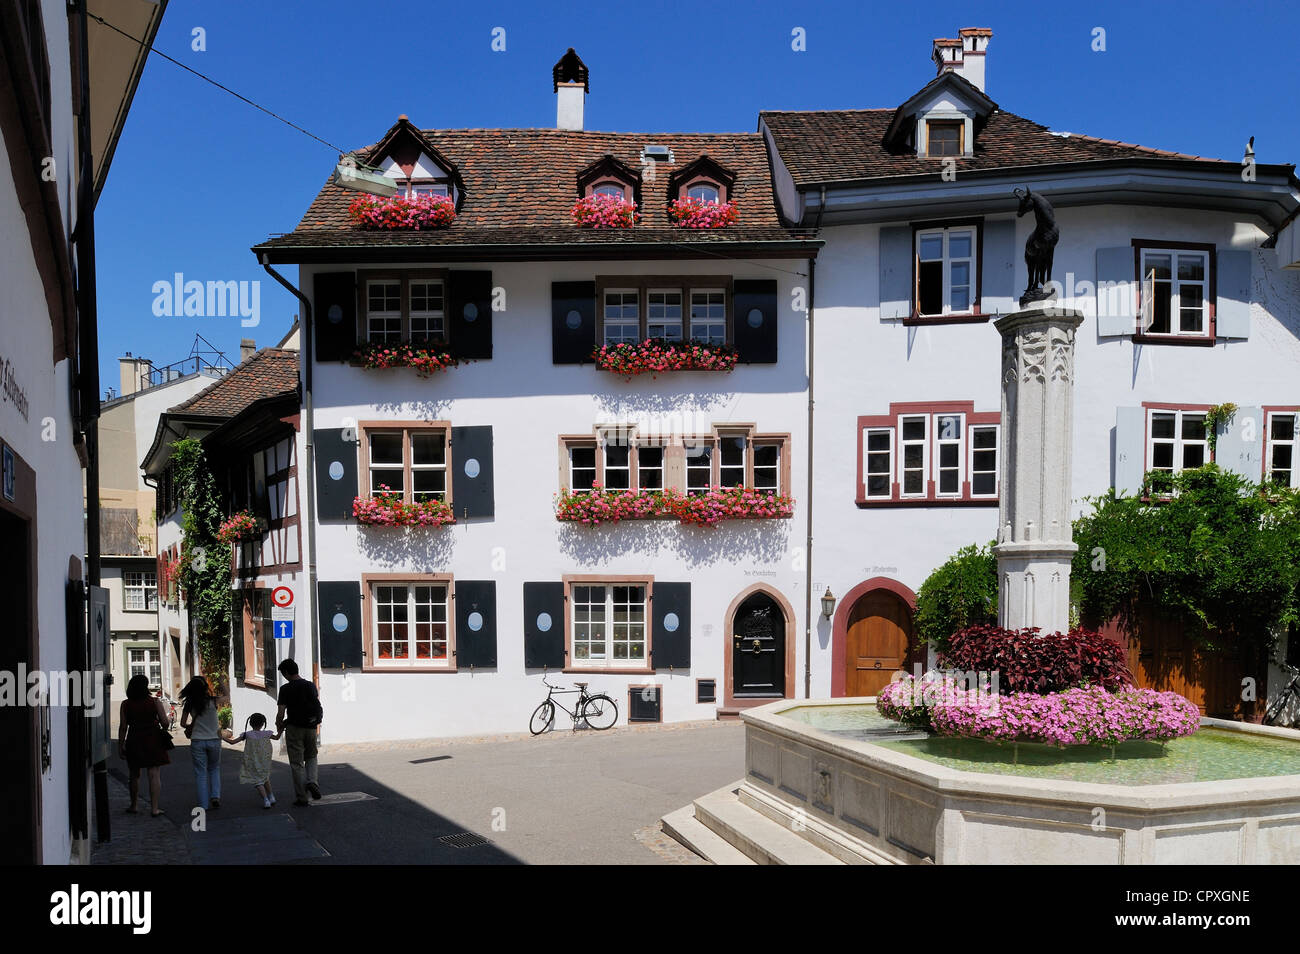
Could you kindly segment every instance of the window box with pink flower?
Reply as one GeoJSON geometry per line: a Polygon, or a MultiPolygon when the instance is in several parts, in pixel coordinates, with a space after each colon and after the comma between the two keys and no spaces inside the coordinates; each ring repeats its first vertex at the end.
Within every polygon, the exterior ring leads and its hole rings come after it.
{"type": "Polygon", "coordinates": [[[621,196],[605,193],[593,193],[577,200],[571,209],[571,218],[579,227],[596,229],[607,228],[630,228],[638,222],[640,217],[635,202],[621,196]]]}
{"type": "Polygon", "coordinates": [[[594,351],[592,356],[598,369],[630,377],[645,374],[655,375],[676,371],[716,371],[726,373],[734,370],[737,362],[736,350],[724,346],[692,341],[683,342],[659,339],[650,339],[637,344],[628,342],[604,345],[594,351]]]}
{"type": "Polygon", "coordinates": [[[355,363],[366,369],[413,368],[419,377],[426,377],[459,365],[459,360],[447,351],[442,342],[434,341],[428,342],[414,341],[410,342],[371,342],[364,345],[353,354],[355,363]]]}
{"type": "Polygon", "coordinates": [[[382,485],[374,495],[355,497],[353,504],[353,514],[361,525],[381,527],[428,527],[435,528],[455,523],[455,518],[451,505],[441,499],[406,500],[402,492],[390,490],[386,485],[382,485]]]}
{"type": "Polygon", "coordinates": [[[447,196],[434,194],[418,194],[410,197],[396,196],[385,198],[368,195],[358,196],[349,206],[349,215],[356,227],[368,230],[428,230],[444,228],[452,224],[456,216],[455,202],[447,196]]]}

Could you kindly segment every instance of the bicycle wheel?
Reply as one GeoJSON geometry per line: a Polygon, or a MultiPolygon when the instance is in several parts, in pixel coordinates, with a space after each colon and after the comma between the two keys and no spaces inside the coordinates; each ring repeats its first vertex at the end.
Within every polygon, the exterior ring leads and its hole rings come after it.
{"type": "Polygon", "coordinates": [[[547,700],[540,704],[531,716],[529,727],[531,733],[535,736],[541,734],[551,727],[555,716],[555,707],[551,701],[547,700]]]}
{"type": "Polygon", "coordinates": [[[1271,706],[1270,706],[1262,720],[1262,724],[1268,726],[1273,726],[1277,718],[1285,707],[1289,694],[1286,694],[1271,706]]]}
{"type": "Polygon", "coordinates": [[[602,730],[612,727],[617,720],[618,714],[617,706],[613,699],[603,694],[599,694],[588,697],[581,710],[581,717],[591,729],[602,730]]]}

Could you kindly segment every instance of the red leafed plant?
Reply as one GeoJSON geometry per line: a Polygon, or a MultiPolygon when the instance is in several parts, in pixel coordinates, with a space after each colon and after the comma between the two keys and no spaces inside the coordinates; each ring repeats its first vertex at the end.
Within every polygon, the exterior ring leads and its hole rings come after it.
{"type": "Polygon", "coordinates": [[[360,194],[349,206],[349,215],[357,226],[364,229],[398,229],[423,230],[443,228],[451,224],[456,216],[455,204],[451,198],[441,195],[418,195],[410,197],[395,196],[386,198],[360,194]]]}
{"type": "Polygon", "coordinates": [[[216,533],[218,541],[224,544],[236,543],[253,538],[260,531],[261,527],[259,519],[249,511],[241,511],[233,515],[221,524],[216,533]]]}
{"type": "Polygon", "coordinates": [[[449,503],[435,499],[407,502],[401,492],[392,490],[381,483],[379,492],[371,496],[359,496],[354,499],[353,512],[359,523],[364,525],[394,527],[399,526],[438,527],[455,523],[454,512],[449,503]]]}
{"type": "Polygon", "coordinates": [[[1111,692],[1135,685],[1122,647],[1116,642],[1095,631],[1077,628],[1067,633],[1040,634],[1036,626],[1015,631],[989,625],[976,625],[952,634],[939,658],[940,666],[967,671],[999,673],[998,690],[1003,694],[1018,692],[1053,693],[1084,685],[1098,685],[1111,692]]]}
{"type": "Polygon", "coordinates": [[[732,371],[738,362],[735,350],[723,346],[692,342],[681,342],[650,339],[639,344],[623,343],[602,346],[594,351],[592,356],[598,369],[625,375],[629,377],[648,373],[654,375],[664,372],[689,370],[732,371]]]}
{"type": "Polygon", "coordinates": [[[412,367],[420,377],[427,377],[436,372],[458,365],[459,361],[448,352],[439,347],[437,342],[416,342],[392,344],[384,343],[369,343],[356,351],[353,355],[364,368],[385,369],[399,367],[412,367]]]}
{"type": "Polygon", "coordinates": [[[604,194],[594,194],[578,199],[571,210],[571,217],[576,224],[585,228],[630,228],[640,219],[636,203],[619,196],[604,194]]]}
{"type": "Polygon", "coordinates": [[[673,200],[669,206],[669,216],[678,227],[694,229],[711,229],[722,228],[733,224],[739,219],[735,202],[715,202],[689,197],[673,200]]]}

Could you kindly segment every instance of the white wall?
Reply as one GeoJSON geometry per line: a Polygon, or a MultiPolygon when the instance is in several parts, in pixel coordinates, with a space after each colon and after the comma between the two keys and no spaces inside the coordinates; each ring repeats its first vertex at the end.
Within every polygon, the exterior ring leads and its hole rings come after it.
{"type": "MultiPolygon", "coordinates": [[[[495,517],[436,530],[396,531],[330,523],[317,526],[318,580],[360,580],[363,573],[405,571],[450,572],[460,579],[497,580],[498,668],[490,672],[443,674],[364,673],[354,676],[356,702],[343,700],[343,676],[333,671],[323,673],[324,737],[337,741],[525,731],[532,710],[546,697],[539,673],[524,672],[522,583],[557,580],[570,573],[651,573],[657,581],[692,582],[692,664],[690,672],[657,672],[665,721],[714,718],[717,706],[695,704],[695,678],[714,676],[723,692],[724,653],[731,651],[724,617],[731,601],[752,583],[767,582],[795,604],[796,661],[788,694],[802,694],[804,573],[795,551],[805,545],[806,403],[805,316],[791,309],[791,289],[806,282],[799,262],[727,263],[483,264],[458,267],[493,269],[493,284],[506,288],[508,309],[493,315],[493,357],[422,381],[410,370],[368,371],[335,363],[316,366],[314,385],[315,429],[344,426],[345,419],[425,419],[494,427],[495,517]],[[762,432],[788,433],[795,512],[793,520],[743,521],[703,530],[660,521],[635,521],[610,527],[584,528],[556,522],[558,435],[590,433],[594,425],[628,415],[697,413],[703,423],[751,422],[762,432]],[[779,364],[736,368],[731,374],[681,373],[630,381],[585,366],[551,364],[551,281],[591,280],[596,274],[720,274],[734,269],[734,277],[778,280],[779,364]]],[[[590,674],[591,687],[614,695],[624,721],[629,686],[645,684],[646,676],[590,674]]],[[[312,289],[312,271],[304,267],[301,287],[312,289]]],[[[558,680],[569,685],[582,675],[560,675],[558,680]]],[[[303,582],[298,599],[310,599],[303,582]]]]}

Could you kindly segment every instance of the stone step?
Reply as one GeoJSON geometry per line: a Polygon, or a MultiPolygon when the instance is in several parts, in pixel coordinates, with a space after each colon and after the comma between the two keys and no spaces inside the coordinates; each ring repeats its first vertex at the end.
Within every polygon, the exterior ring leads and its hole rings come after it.
{"type": "Polygon", "coordinates": [[[710,863],[717,865],[755,865],[754,861],[704,825],[696,818],[694,805],[689,805],[662,817],[661,823],[665,833],[710,863]]]}
{"type": "Polygon", "coordinates": [[[695,817],[702,825],[757,864],[772,865],[839,865],[844,863],[783,826],[740,802],[736,792],[738,783],[698,798],[694,804],[695,817]]]}

